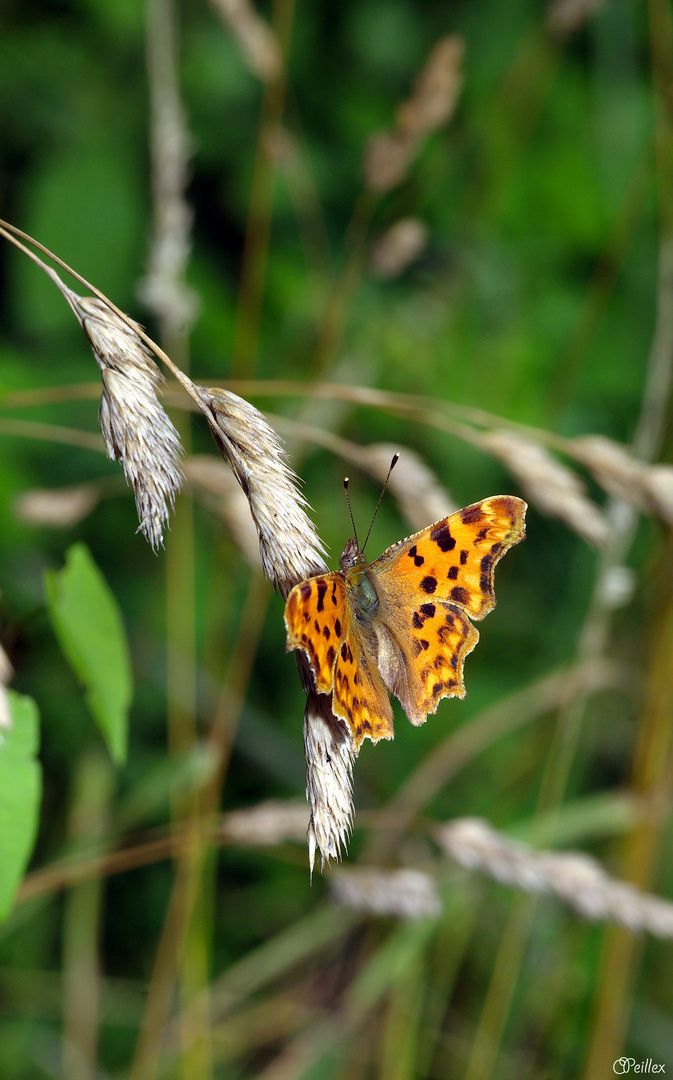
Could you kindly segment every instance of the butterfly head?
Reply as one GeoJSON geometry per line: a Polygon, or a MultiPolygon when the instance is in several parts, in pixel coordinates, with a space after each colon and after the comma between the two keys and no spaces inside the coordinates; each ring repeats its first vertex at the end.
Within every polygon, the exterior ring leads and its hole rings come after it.
{"type": "Polygon", "coordinates": [[[340,565],[342,572],[353,568],[359,564],[363,564],[365,560],[356,538],[352,538],[347,543],[340,557],[340,565]]]}

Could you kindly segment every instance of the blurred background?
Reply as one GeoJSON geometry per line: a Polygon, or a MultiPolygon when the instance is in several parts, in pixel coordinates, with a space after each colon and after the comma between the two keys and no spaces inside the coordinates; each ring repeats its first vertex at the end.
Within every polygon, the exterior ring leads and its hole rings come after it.
{"type": "Polygon", "coordinates": [[[341,481],[349,473],[355,520],[365,534],[393,448],[402,452],[396,483],[382,503],[368,547],[368,557],[447,512],[498,492],[528,500],[528,536],[497,568],[498,604],[466,665],[467,700],[447,702],[418,730],[395,707],[396,741],[363,748],[354,768],[355,826],[344,863],[308,877],[302,719],[305,698],[285,642],[282,601],[262,578],[248,516],[206,429],[171,382],[164,396],[183,438],[187,484],[158,555],[138,533],[134,501],[117,466],[106,460],[96,421],[101,382],[88,344],[55,286],[13,246],[0,245],[0,638],[14,667],[13,689],[36,700],[40,715],[43,792],[35,851],[12,913],[0,928],[0,1080],[185,1077],[191,1080],[606,1078],[622,1054],[673,1068],[671,909],[662,905],[658,925],[641,893],[670,896],[673,639],[671,372],[673,361],[673,37],[667,0],[451,0],[369,0],[274,4],[4,0],[0,72],[0,214],[56,253],[141,323],[195,381],[239,391],[267,414],[284,438],[333,568],[351,531],[341,481]],[[86,544],[121,609],[135,676],[127,762],[114,764],[54,633],[46,605],[45,572],[59,571],[73,542],[86,544]],[[639,892],[593,894],[575,864],[555,886],[536,865],[533,848],[583,851],[639,892]],[[498,833],[442,832],[440,824],[483,817],[498,833]]]}

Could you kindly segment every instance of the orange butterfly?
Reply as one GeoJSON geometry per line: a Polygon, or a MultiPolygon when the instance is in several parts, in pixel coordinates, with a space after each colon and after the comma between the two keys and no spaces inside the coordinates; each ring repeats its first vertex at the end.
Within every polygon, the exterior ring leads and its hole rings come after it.
{"type": "Polygon", "coordinates": [[[526,503],[514,496],[494,496],[461,510],[392,545],[372,564],[367,563],[356,539],[349,540],[340,558],[340,571],[316,576],[295,586],[288,596],[285,611],[288,651],[301,648],[308,657],[318,692],[332,695],[333,713],[347,723],[357,750],[366,736],[374,742],[393,737],[393,716],[388,691],[397,696],[412,724],[421,725],[443,697],[464,697],[463,664],[480,637],[468,616],[480,621],[497,603],[493,589],[494,566],[510,547],[524,539],[526,503]]]}

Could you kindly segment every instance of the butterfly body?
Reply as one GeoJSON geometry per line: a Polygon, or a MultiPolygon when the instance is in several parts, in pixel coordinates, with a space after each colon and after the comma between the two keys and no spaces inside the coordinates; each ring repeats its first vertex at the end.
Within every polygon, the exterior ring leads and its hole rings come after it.
{"type": "Polygon", "coordinates": [[[411,723],[422,724],[444,696],[464,697],[463,663],[480,636],[469,618],[481,619],[494,607],[493,572],[496,563],[512,545],[523,539],[526,504],[512,496],[495,496],[457,512],[390,546],[376,561],[368,564],[354,539],[348,542],[341,557],[339,571],[317,576],[297,585],[288,596],[285,612],[288,650],[301,648],[308,658],[318,693],[331,693],[333,713],[348,723],[357,749],[365,739],[393,738],[393,726],[389,692],[398,697],[411,723]]]}

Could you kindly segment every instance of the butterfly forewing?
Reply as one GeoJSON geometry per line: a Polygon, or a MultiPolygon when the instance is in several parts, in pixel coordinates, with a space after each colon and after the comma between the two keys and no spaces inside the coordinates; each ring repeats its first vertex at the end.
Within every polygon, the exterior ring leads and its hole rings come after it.
{"type": "Polygon", "coordinates": [[[403,603],[417,605],[434,601],[457,605],[474,618],[481,619],[494,607],[493,573],[495,565],[511,546],[523,539],[525,532],[524,519],[526,504],[520,499],[510,496],[495,496],[472,505],[431,525],[414,535],[391,546],[370,567],[386,597],[398,596],[403,603]]]}
{"type": "Polygon", "coordinates": [[[299,647],[305,652],[313,670],[316,689],[323,694],[332,691],[335,664],[338,651],[346,635],[346,604],[344,579],[340,571],[312,578],[292,588],[286,603],[285,618],[288,651],[299,647]]]}

